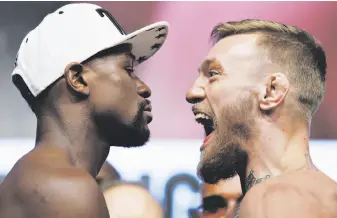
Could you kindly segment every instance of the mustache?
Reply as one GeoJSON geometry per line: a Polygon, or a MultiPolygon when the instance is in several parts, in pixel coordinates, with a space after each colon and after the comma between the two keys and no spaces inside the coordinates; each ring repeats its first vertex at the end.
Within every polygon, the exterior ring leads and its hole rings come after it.
{"type": "Polygon", "coordinates": [[[147,99],[142,100],[139,104],[139,111],[146,111],[144,110],[150,111],[152,110],[151,101],[147,99]]]}
{"type": "Polygon", "coordinates": [[[146,99],[144,99],[138,103],[138,109],[137,113],[134,118],[133,121],[133,122],[136,126],[142,119],[144,110],[145,111],[147,111],[151,112],[152,110],[152,108],[150,100],[146,99]]]}
{"type": "Polygon", "coordinates": [[[199,113],[204,113],[212,117],[214,117],[214,115],[213,111],[209,105],[205,103],[197,103],[192,106],[192,111],[194,114],[199,113]]]}

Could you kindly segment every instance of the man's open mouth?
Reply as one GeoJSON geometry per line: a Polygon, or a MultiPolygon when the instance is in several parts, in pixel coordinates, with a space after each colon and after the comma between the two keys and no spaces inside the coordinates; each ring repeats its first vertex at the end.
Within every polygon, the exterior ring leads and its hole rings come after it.
{"type": "Polygon", "coordinates": [[[204,128],[206,136],[209,136],[214,130],[214,122],[212,117],[203,113],[196,113],[195,116],[196,121],[204,126],[204,128]]]}

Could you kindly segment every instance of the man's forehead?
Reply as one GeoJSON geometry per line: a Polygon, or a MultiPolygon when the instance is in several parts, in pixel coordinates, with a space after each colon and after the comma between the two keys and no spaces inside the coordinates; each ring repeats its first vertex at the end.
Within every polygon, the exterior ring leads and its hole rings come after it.
{"type": "Polygon", "coordinates": [[[133,63],[135,60],[135,56],[130,52],[123,52],[123,53],[107,55],[100,58],[97,58],[90,62],[89,65],[91,65],[93,67],[102,67],[118,65],[120,63],[133,63]]]}
{"type": "Polygon", "coordinates": [[[225,180],[222,180],[218,183],[214,185],[208,184],[204,184],[203,191],[203,195],[204,197],[213,195],[217,194],[222,195],[225,193],[241,193],[241,186],[239,177],[238,176],[233,178],[225,180]]]}
{"type": "MultiPolygon", "coordinates": [[[[133,61],[135,60],[135,56],[130,52],[125,52],[121,53],[108,55],[105,57],[105,60],[115,60],[117,59],[123,61],[133,61]]],[[[104,57],[103,58],[104,60],[104,57]]]]}
{"type": "Polygon", "coordinates": [[[211,60],[220,59],[226,57],[231,58],[229,57],[242,58],[248,58],[254,56],[261,52],[261,48],[259,48],[257,43],[259,38],[259,34],[253,33],[255,34],[244,34],[229,36],[223,39],[222,39],[213,46],[210,50],[206,58],[206,60],[211,60]]]}
{"type": "Polygon", "coordinates": [[[213,66],[221,68],[228,74],[234,73],[238,73],[242,74],[243,72],[252,73],[264,66],[271,63],[267,50],[263,47],[259,46],[258,42],[260,35],[256,33],[252,34],[243,34],[230,36],[225,38],[221,40],[211,48],[208,54],[200,66],[200,70],[206,71],[213,66]]]}

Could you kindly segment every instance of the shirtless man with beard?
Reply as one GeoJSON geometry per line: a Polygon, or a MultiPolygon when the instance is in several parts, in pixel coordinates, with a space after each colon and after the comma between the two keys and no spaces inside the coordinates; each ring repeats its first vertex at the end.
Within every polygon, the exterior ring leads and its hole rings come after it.
{"type": "Polygon", "coordinates": [[[109,212],[102,193],[94,180],[110,152],[110,146],[135,147],[142,146],[148,141],[150,134],[148,123],[152,122],[151,103],[148,99],[151,95],[151,90],[136,74],[135,67],[154,55],[162,45],[168,33],[168,24],[164,22],[154,23],[127,35],[109,12],[97,5],[85,3],[75,3],[66,5],[47,15],[39,25],[25,36],[20,46],[14,66],[12,81],[37,117],[36,140],[35,147],[17,161],[0,186],[0,218],[109,218],[109,212]]]}
{"type": "Polygon", "coordinates": [[[337,184],[313,165],[309,152],[309,136],[311,119],[321,102],[325,92],[326,60],[325,53],[321,45],[308,33],[296,27],[268,21],[251,19],[219,24],[212,30],[211,37],[214,44],[199,69],[199,75],[186,96],[187,101],[193,105],[192,109],[197,121],[203,125],[207,136],[201,148],[202,158],[198,166],[198,174],[207,183],[216,183],[221,179],[226,179],[238,174],[244,196],[239,211],[239,218],[259,218],[263,217],[274,218],[296,218],[337,217],[337,184]]]}

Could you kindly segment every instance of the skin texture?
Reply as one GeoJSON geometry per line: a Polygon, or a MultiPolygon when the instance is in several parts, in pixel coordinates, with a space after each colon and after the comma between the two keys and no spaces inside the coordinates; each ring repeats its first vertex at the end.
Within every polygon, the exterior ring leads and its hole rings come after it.
{"type": "MultiPolygon", "coordinates": [[[[252,204],[255,206],[247,206],[249,212],[240,214],[240,217],[251,217],[258,203],[262,208],[265,202],[249,192],[259,183],[259,190],[267,193],[271,190],[275,191],[275,196],[284,195],[275,201],[282,210],[269,209],[267,217],[289,217],[287,206],[290,206],[288,199],[292,198],[298,187],[302,186],[301,195],[297,195],[296,200],[301,200],[311,208],[316,208],[319,217],[333,217],[337,215],[334,211],[330,210],[329,204],[335,204],[336,198],[330,199],[321,192],[323,187],[335,194],[337,185],[313,165],[309,153],[309,140],[310,120],[305,120],[294,112],[297,106],[289,94],[292,86],[283,67],[269,60],[268,53],[258,45],[259,33],[251,34],[240,34],[227,37],[221,40],[212,47],[199,68],[199,76],[187,93],[186,100],[193,105],[193,114],[202,113],[212,117],[215,125],[214,131],[201,149],[202,155],[198,168],[198,174],[206,183],[215,183],[222,179],[230,178],[237,174],[239,175],[243,193],[248,195],[242,201],[250,203],[243,203],[240,210],[246,205],[252,204]],[[295,183],[300,185],[288,192],[283,193],[277,184],[285,179],[287,181],[285,186],[291,187],[295,183]],[[319,208],[313,201],[305,201],[312,195],[317,201],[325,199],[319,208]],[[265,184],[269,179],[275,181],[270,189],[265,184]],[[305,180],[316,180],[317,183],[309,185],[305,180]]],[[[294,217],[309,217],[304,210],[298,208],[294,217]]],[[[258,213],[256,217],[263,217],[258,213]]]]}
{"type": "Polygon", "coordinates": [[[133,73],[133,58],[130,52],[131,46],[123,46],[115,49],[113,53],[107,56],[96,59],[86,64],[72,63],[65,67],[64,76],[57,81],[49,90],[41,101],[36,113],[37,119],[37,136],[35,148],[21,158],[14,166],[0,186],[0,217],[23,218],[90,218],[94,217],[108,218],[109,214],[103,195],[98,186],[95,179],[109,152],[110,146],[141,146],[148,140],[149,134],[147,123],[151,122],[150,103],[147,99],[151,93],[150,89],[133,73]]]}
{"type": "Polygon", "coordinates": [[[242,202],[239,217],[247,218],[270,217],[276,218],[287,217],[293,218],[298,217],[308,217],[312,218],[321,217],[336,217],[337,212],[336,203],[336,199],[337,195],[335,181],[332,180],[319,171],[307,170],[305,171],[295,172],[270,179],[253,187],[247,194],[242,202]]]}
{"type": "Polygon", "coordinates": [[[162,209],[158,202],[156,201],[146,189],[138,185],[124,183],[107,189],[104,191],[104,195],[108,208],[110,214],[110,218],[118,218],[122,217],[127,218],[164,218],[164,214],[162,209]]]}
{"type": "Polygon", "coordinates": [[[220,209],[218,209],[215,213],[211,213],[203,212],[200,214],[200,218],[232,218],[234,215],[234,211],[235,209],[238,205],[240,198],[242,195],[241,187],[240,183],[240,179],[237,175],[233,178],[225,180],[220,180],[216,185],[204,183],[202,187],[202,197],[203,199],[211,196],[219,196],[223,197],[226,201],[227,203],[227,207],[220,209]]]}

